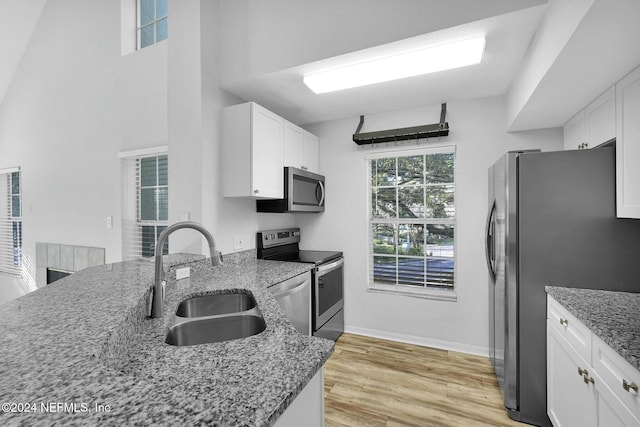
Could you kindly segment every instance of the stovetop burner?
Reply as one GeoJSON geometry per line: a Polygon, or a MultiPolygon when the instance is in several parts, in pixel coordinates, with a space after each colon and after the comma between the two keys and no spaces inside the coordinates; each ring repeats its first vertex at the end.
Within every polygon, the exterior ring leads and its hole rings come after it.
{"type": "Polygon", "coordinates": [[[326,251],[304,250],[299,250],[297,262],[309,263],[313,263],[317,265],[323,264],[339,258],[343,256],[343,252],[333,251],[326,251]]]}
{"type": "Polygon", "coordinates": [[[284,261],[308,263],[318,265],[323,264],[342,257],[344,253],[337,251],[299,250],[300,230],[297,228],[283,230],[263,231],[257,233],[257,258],[262,259],[284,261]]]}

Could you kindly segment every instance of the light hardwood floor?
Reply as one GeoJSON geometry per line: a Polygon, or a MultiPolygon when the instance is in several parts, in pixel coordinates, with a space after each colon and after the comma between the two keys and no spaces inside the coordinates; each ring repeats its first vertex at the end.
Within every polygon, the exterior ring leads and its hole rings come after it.
{"type": "Polygon", "coordinates": [[[495,376],[489,358],[348,334],[343,334],[337,342],[335,351],[325,365],[324,373],[325,401],[325,427],[355,426],[359,427],[374,426],[400,427],[405,426],[465,426],[527,426],[510,420],[506,412],[495,376]]]}

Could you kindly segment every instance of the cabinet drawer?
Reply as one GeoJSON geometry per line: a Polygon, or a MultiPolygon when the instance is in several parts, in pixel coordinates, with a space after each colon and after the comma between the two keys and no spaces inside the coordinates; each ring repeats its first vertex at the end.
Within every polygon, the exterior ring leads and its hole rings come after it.
{"type": "Polygon", "coordinates": [[[597,336],[593,336],[593,366],[606,385],[608,385],[613,392],[636,417],[640,418],[640,396],[637,390],[640,385],[640,372],[630,364],[620,355],[597,336]],[[628,386],[624,386],[623,380],[628,386]]]}
{"type": "Polygon", "coordinates": [[[547,297],[547,318],[551,326],[561,334],[580,355],[586,362],[591,364],[591,340],[592,335],[590,330],[574,316],[570,313],[555,300],[550,296],[547,297]]]}

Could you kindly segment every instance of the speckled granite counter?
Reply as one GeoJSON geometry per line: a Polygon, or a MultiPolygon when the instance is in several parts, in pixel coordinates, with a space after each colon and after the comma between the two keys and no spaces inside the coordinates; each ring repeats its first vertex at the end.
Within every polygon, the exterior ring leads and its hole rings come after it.
{"type": "Polygon", "coordinates": [[[333,350],[334,342],[298,334],[267,290],[268,286],[302,273],[308,269],[308,265],[245,258],[226,257],[223,266],[213,267],[203,260],[191,264],[191,277],[177,282],[169,275],[164,318],[150,319],[146,318],[148,300],[152,286],[154,265],[148,261],[134,261],[89,268],[1,306],[0,353],[0,403],[28,404],[16,407],[21,412],[0,411],[0,425],[209,425],[221,415],[225,426],[271,426],[321,367],[333,350]],[[164,336],[174,317],[173,313],[178,302],[192,295],[229,289],[246,289],[254,295],[267,326],[264,332],[245,339],[185,347],[175,347],[164,343],[164,336]]]}
{"type": "Polygon", "coordinates": [[[640,294],[633,293],[586,289],[546,286],[546,291],[550,295],[606,343],[628,361],[631,365],[640,370],[640,294]]]}

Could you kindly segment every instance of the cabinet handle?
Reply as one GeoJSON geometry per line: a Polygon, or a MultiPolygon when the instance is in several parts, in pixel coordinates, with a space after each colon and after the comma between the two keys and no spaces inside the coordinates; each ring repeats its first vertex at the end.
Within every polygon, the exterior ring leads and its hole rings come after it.
{"type": "Polygon", "coordinates": [[[579,367],[578,368],[578,374],[583,377],[583,381],[587,384],[591,383],[592,384],[595,382],[593,378],[588,376],[590,375],[589,374],[587,369],[583,369],[579,367]]]}
{"type": "Polygon", "coordinates": [[[569,326],[568,325],[568,321],[567,319],[563,319],[561,317],[559,321],[561,325],[569,326]]]}
{"type": "Polygon", "coordinates": [[[622,383],[623,389],[628,392],[631,390],[636,391],[634,392],[638,393],[638,386],[634,383],[626,383],[628,382],[624,379],[623,378],[622,383]]]}
{"type": "Polygon", "coordinates": [[[259,192],[259,189],[255,189],[254,192],[256,194],[260,193],[259,192]]]}

